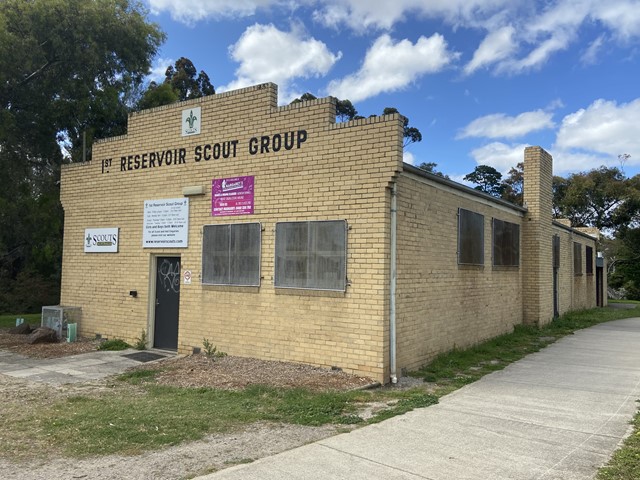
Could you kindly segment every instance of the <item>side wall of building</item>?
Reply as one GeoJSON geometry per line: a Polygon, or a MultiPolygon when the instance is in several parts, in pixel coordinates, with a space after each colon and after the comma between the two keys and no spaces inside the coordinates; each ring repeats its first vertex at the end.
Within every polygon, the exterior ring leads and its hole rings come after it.
{"type": "Polygon", "coordinates": [[[130,117],[128,135],[99,142],[94,146],[92,163],[64,167],[62,175],[62,202],[65,210],[62,303],[84,308],[80,334],[122,338],[131,342],[145,330],[153,340],[155,263],[158,256],[181,256],[178,350],[188,354],[206,338],[227,354],[334,366],[383,381],[388,375],[388,284],[390,195],[387,186],[402,164],[402,118],[398,115],[370,118],[343,124],[335,124],[335,100],[324,99],[278,108],[276,85],[267,84],[134,114],[130,117]],[[344,292],[274,288],[275,229],[277,221],[347,220],[347,275],[349,284],[344,292]],[[210,286],[201,284],[203,225],[261,222],[261,283],[259,287],[210,286]],[[186,186],[205,186],[205,195],[190,198],[188,248],[143,248],[143,205],[146,200],[180,198],[186,186]],[[255,176],[254,215],[212,217],[212,179],[255,176]],[[83,253],[83,240],[85,228],[118,227],[120,235],[119,253],[83,253]],[[128,162],[128,155],[185,148],[185,162],[140,170],[128,162]],[[250,139],[266,137],[305,130],[306,139],[289,150],[249,152],[250,139]],[[224,158],[195,161],[195,148],[236,140],[234,155],[224,158]],[[181,111],[201,106],[202,133],[182,138],[180,131],[181,111]],[[192,284],[185,285],[181,278],[185,270],[192,272],[192,284]],[[128,295],[134,289],[138,297],[128,295]]]}
{"type": "Polygon", "coordinates": [[[398,368],[414,369],[426,363],[438,354],[453,348],[463,348],[510,331],[523,321],[523,292],[522,283],[523,269],[519,266],[492,266],[492,222],[494,218],[522,226],[524,212],[414,174],[404,173],[398,178],[397,331],[398,368]],[[458,213],[460,208],[484,215],[483,241],[484,265],[460,265],[458,261],[458,213]]]}
{"type": "Polygon", "coordinates": [[[554,235],[559,237],[560,251],[560,260],[558,270],[558,311],[560,315],[573,310],[596,308],[596,302],[596,238],[583,234],[576,230],[554,223],[553,230],[554,235]],[[580,250],[581,266],[579,273],[575,271],[574,258],[574,244],[580,250]],[[590,272],[587,267],[587,247],[591,248],[592,255],[590,272]]]}

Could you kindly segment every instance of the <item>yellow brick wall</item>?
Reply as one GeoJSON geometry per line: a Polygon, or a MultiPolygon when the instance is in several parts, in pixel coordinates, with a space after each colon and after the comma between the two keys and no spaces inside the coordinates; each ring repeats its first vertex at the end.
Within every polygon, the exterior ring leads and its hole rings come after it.
{"type": "Polygon", "coordinates": [[[448,188],[435,181],[404,173],[398,178],[397,333],[398,369],[414,369],[426,363],[438,354],[456,347],[462,348],[495,336],[512,331],[514,325],[522,322],[522,267],[493,267],[492,262],[492,218],[522,225],[522,212],[459,190],[448,188]],[[458,207],[484,215],[484,266],[458,265],[457,249],[458,233],[458,207]]]}
{"type": "Polygon", "coordinates": [[[266,84],[133,114],[129,119],[128,134],[95,143],[92,162],[63,167],[60,196],[65,210],[65,226],[61,304],[83,307],[79,334],[122,338],[132,343],[144,331],[153,340],[157,256],[180,256],[182,269],[193,272],[192,285],[181,285],[178,352],[189,353],[206,339],[228,354],[331,366],[386,382],[389,376],[390,182],[397,181],[398,202],[397,365],[399,369],[414,369],[445,350],[471,345],[510,330],[518,323],[544,323],[553,317],[551,239],[555,231],[561,236],[560,311],[595,305],[595,277],[573,275],[573,236],[585,244],[590,238],[551,224],[551,157],[537,146],[525,151],[525,183],[528,212],[402,168],[402,116],[392,115],[335,124],[335,99],[324,99],[278,108],[276,85],[266,84]],[[277,289],[273,286],[276,221],[341,220],[348,221],[347,292],[277,289]],[[203,225],[258,222],[263,226],[261,249],[261,285],[257,288],[201,285],[202,233],[203,225]],[[190,197],[188,248],[142,248],[144,201],[183,197],[183,187],[204,186],[206,195],[190,197]],[[255,214],[214,218],[211,214],[211,179],[254,175],[255,179],[255,214]],[[457,266],[458,207],[484,214],[484,266],[457,266]],[[492,267],[492,217],[520,225],[520,267],[492,267]],[[153,168],[121,171],[120,157],[184,147],[185,162],[153,168]],[[252,155],[247,148],[251,138],[305,129],[308,139],[298,148],[252,155]],[[85,228],[120,227],[119,253],[83,253],[85,228]],[[195,146],[237,140],[236,157],[194,161],[195,146]],[[181,112],[191,107],[201,107],[201,134],[181,137],[181,112]]]}
{"type": "Polygon", "coordinates": [[[523,269],[523,320],[525,324],[543,325],[553,320],[553,290],[552,243],[552,157],[540,147],[526,147],[524,158],[524,173],[523,202],[528,210],[523,223],[522,233],[523,269]]]}
{"type": "Polygon", "coordinates": [[[272,83],[137,113],[129,117],[128,135],[95,143],[92,162],[65,166],[62,175],[61,197],[65,212],[65,229],[61,304],[83,307],[82,335],[97,334],[133,341],[144,330],[153,338],[154,260],[156,256],[181,256],[182,268],[193,271],[193,284],[181,286],[178,351],[188,354],[206,338],[228,354],[335,366],[382,381],[386,376],[388,297],[388,263],[389,199],[386,188],[402,163],[402,119],[397,114],[335,124],[335,100],[325,99],[277,108],[277,88],[272,83]],[[350,283],[345,293],[274,289],[275,222],[294,220],[346,220],[349,224],[347,270],[350,283]],[[203,224],[262,222],[261,269],[262,280],[260,288],[202,286],[200,282],[203,224]],[[143,201],[182,197],[182,187],[204,185],[207,195],[190,198],[189,248],[166,249],[142,248],[143,201]],[[253,216],[211,217],[211,179],[255,175],[255,208],[253,216]],[[186,148],[186,162],[182,164],[120,172],[120,156],[169,149],[186,148]],[[249,155],[247,147],[250,138],[306,129],[307,141],[292,150],[249,155]],[[118,254],[83,253],[84,228],[120,227],[120,243],[118,254]],[[194,162],[194,146],[238,139],[236,158],[194,162]],[[202,133],[195,136],[181,137],[181,110],[199,106],[202,110],[202,133]],[[102,159],[114,158],[109,173],[102,173],[102,159]],[[129,297],[129,290],[138,290],[138,298],[129,297]]]}
{"type": "MultiPolygon", "coordinates": [[[[559,306],[560,315],[572,310],[596,308],[596,269],[595,265],[596,253],[596,239],[579,233],[573,230],[554,224],[552,232],[560,237],[560,260],[558,290],[559,306]],[[582,275],[574,275],[574,242],[581,244],[582,258],[582,275]],[[593,275],[586,274],[586,246],[591,246],[593,250],[593,275]]],[[[606,296],[606,288],[604,291],[606,296]]]]}

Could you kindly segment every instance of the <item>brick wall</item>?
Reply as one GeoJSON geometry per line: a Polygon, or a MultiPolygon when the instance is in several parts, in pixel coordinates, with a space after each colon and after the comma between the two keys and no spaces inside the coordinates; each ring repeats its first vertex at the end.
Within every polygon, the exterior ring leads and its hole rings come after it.
{"type": "Polygon", "coordinates": [[[193,284],[181,286],[178,351],[188,354],[206,338],[229,354],[334,366],[382,380],[386,377],[388,298],[389,197],[386,186],[402,165],[402,118],[396,114],[335,125],[335,100],[323,99],[285,107],[277,107],[277,89],[272,83],[133,114],[129,119],[128,135],[95,143],[92,162],[67,166],[63,169],[61,198],[65,210],[62,303],[83,307],[82,335],[100,334],[132,341],[144,330],[153,338],[155,258],[161,255],[180,255],[183,268],[193,271],[193,284]],[[273,288],[275,222],[296,220],[346,220],[349,224],[347,270],[350,283],[345,293],[273,288]],[[203,224],[262,222],[261,269],[262,280],[259,288],[210,286],[200,284],[203,224]],[[182,197],[183,186],[206,186],[206,195],[190,198],[189,248],[177,249],[142,249],[143,201],[182,197]],[[255,212],[251,216],[211,217],[211,179],[255,175],[255,212]],[[121,172],[120,156],[185,147],[187,153],[185,163],[121,172]],[[306,129],[307,139],[298,149],[252,155],[246,150],[250,138],[306,129]],[[120,245],[118,254],[83,253],[84,228],[120,227],[120,245]],[[195,162],[192,153],[197,145],[237,140],[237,156],[232,158],[195,162]],[[199,106],[202,110],[202,134],[181,137],[181,110],[199,106]],[[113,158],[109,173],[102,173],[102,160],[113,158]],[[137,298],[129,297],[129,290],[138,290],[137,298]]]}
{"type": "Polygon", "coordinates": [[[178,352],[189,353],[206,339],[228,354],[333,366],[385,382],[389,379],[390,184],[397,181],[397,364],[400,369],[415,369],[443,351],[472,344],[509,331],[518,323],[545,324],[553,317],[552,234],[561,237],[561,268],[559,274],[559,304],[561,311],[595,305],[594,277],[573,275],[573,240],[595,246],[595,239],[551,221],[551,157],[537,146],[525,150],[525,210],[459,185],[402,165],[402,117],[396,114],[335,124],[335,99],[321,99],[278,108],[276,85],[266,84],[132,114],[129,119],[128,134],[95,143],[92,162],[63,167],[60,196],[65,210],[65,226],[61,304],[83,307],[80,334],[122,338],[132,343],[144,330],[153,342],[154,332],[156,259],[160,256],[180,256],[182,272],[191,270],[193,282],[180,288],[178,352]],[[348,285],[345,292],[274,288],[275,222],[343,219],[348,223],[347,264],[348,285]],[[210,286],[201,284],[203,225],[261,222],[261,282],[259,287],[210,286]],[[190,197],[188,248],[142,248],[144,201],[181,197],[186,186],[204,186],[205,195],[190,197]],[[211,216],[211,179],[254,175],[254,214],[223,217],[211,216]],[[484,265],[457,264],[458,208],[484,215],[484,265]],[[498,268],[492,264],[492,218],[520,225],[520,266],[498,268]],[[119,253],[83,253],[85,228],[119,227],[119,253]],[[307,139],[288,150],[252,152],[248,147],[251,138],[304,130],[307,139]],[[135,169],[135,154],[184,149],[170,165],[135,169]],[[201,134],[181,137],[181,111],[201,107],[201,134]],[[231,155],[231,143],[227,143],[227,158],[196,161],[196,147],[234,142],[236,155],[231,155]]]}
{"type": "Polygon", "coordinates": [[[440,353],[455,348],[462,348],[513,330],[513,325],[522,323],[522,269],[517,267],[498,267],[492,265],[492,218],[521,225],[523,212],[464,189],[450,187],[435,179],[425,178],[415,174],[403,173],[398,180],[398,241],[397,332],[398,368],[414,369],[424,364],[440,353]],[[484,215],[484,266],[458,265],[458,211],[459,207],[484,215]]]}

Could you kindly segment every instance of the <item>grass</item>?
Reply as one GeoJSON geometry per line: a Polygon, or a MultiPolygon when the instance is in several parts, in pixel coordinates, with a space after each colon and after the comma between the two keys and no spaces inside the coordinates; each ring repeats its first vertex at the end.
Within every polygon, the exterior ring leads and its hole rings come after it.
{"type": "MultiPolygon", "coordinates": [[[[353,414],[361,392],[315,393],[300,389],[280,389],[257,386],[250,387],[240,391],[229,391],[206,388],[180,388],[148,384],[145,388],[145,394],[134,393],[126,394],[120,393],[96,398],[77,396],[57,403],[47,414],[40,433],[62,447],[65,453],[72,456],[83,456],[114,453],[133,454],[146,450],[198,439],[209,433],[226,432],[257,421],[278,421],[303,425],[346,424],[363,421],[353,414]]],[[[146,378],[148,374],[136,376],[130,375],[123,380],[140,384],[140,380],[146,378]]]]}
{"type": "Polygon", "coordinates": [[[634,428],[632,433],[624,442],[623,446],[615,452],[608,464],[600,469],[596,478],[598,480],[636,480],[640,478],[640,412],[636,414],[632,423],[634,428]]]}
{"type": "MultiPolygon", "coordinates": [[[[57,446],[65,455],[81,457],[100,454],[134,454],[201,438],[206,434],[229,432],[258,421],[272,421],[313,426],[330,424],[345,425],[372,423],[437,403],[438,398],[531,353],[576,330],[611,320],[640,316],[637,309],[597,309],[567,314],[541,329],[519,325],[513,332],[464,350],[458,349],[438,357],[430,364],[411,374],[428,380],[427,387],[407,390],[381,389],[369,391],[334,392],[316,393],[301,389],[288,389],[253,386],[236,392],[206,388],[182,388],[156,385],[157,370],[139,370],[121,375],[115,381],[111,392],[95,392],[51,402],[46,399],[35,399],[38,418],[4,418],[0,444],[28,435],[35,440],[57,446]],[[365,422],[356,414],[367,402],[383,402],[389,406],[365,422]]],[[[636,416],[635,451],[621,454],[622,470],[628,469],[632,459],[638,463],[638,428],[640,419],[636,416]]],[[[635,470],[632,476],[603,476],[600,480],[640,478],[635,470]]]]}
{"type": "Polygon", "coordinates": [[[541,349],[560,338],[575,331],[608,321],[639,316],[637,309],[595,309],[568,313],[541,328],[517,325],[512,333],[500,336],[464,350],[456,349],[438,356],[429,364],[409,374],[434,384],[434,394],[441,396],[477,380],[487,374],[504,368],[511,363],[541,349]]]}
{"type": "Polygon", "coordinates": [[[640,305],[640,301],[635,300],[615,299],[609,299],[608,302],[611,303],[616,303],[633,304],[640,305]]]}
{"type": "Polygon", "coordinates": [[[7,328],[16,327],[16,318],[24,318],[25,322],[31,325],[41,325],[41,316],[40,312],[35,314],[6,314],[0,315],[0,328],[7,328]]]}

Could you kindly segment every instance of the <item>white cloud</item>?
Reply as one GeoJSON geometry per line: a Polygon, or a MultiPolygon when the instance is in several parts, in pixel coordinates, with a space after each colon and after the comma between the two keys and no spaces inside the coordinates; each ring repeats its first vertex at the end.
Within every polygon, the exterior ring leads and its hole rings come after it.
{"type": "Polygon", "coordinates": [[[598,54],[599,54],[603,46],[605,39],[605,35],[601,35],[593,41],[583,53],[581,57],[581,62],[585,65],[591,65],[597,63],[598,54]]]}
{"type": "Polygon", "coordinates": [[[480,68],[489,66],[512,55],[517,48],[517,46],[514,40],[515,29],[509,25],[488,34],[476,50],[471,61],[464,67],[464,74],[471,74],[480,68]]]}
{"type": "Polygon", "coordinates": [[[615,159],[620,154],[627,153],[632,155],[629,164],[640,164],[640,97],[631,102],[618,105],[615,101],[597,100],[585,109],[581,109],[569,115],[565,116],[559,129],[554,147],[561,150],[578,149],[589,152],[596,152],[615,159]]]}
{"type": "Polygon", "coordinates": [[[592,4],[591,16],[601,22],[610,29],[612,34],[621,40],[625,41],[631,38],[640,36],[640,7],[637,1],[629,0],[610,0],[603,2],[594,0],[592,4]]]}
{"type": "Polygon", "coordinates": [[[314,19],[322,24],[335,28],[345,25],[356,31],[362,32],[373,29],[390,30],[396,24],[402,21],[409,15],[414,15],[431,18],[441,18],[453,26],[471,25],[481,22],[487,21],[511,4],[513,0],[396,0],[392,1],[384,0],[327,0],[315,2],[317,8],[314,13],[314,19]]]}
{"type": "Polygon", "coordinates": [[[252,15],[260,8],[266,8],[275,5],[286,5],[289,3],[281,0],[236,0],[231,2],[227,0],[148,0],[151,13],[156,14],[166,11],[168,11],[173,19],[186,24],[191,25],[198,21],[210,18],[227,18],[244,17],[252,15]]]}
{"type": "Polygon", "coordinates": [[[416,159],[414,155],[410,152],[406,150],[404,150],[403,155],[403,162],[412,165],[416,165],[416,159]]]}
{"type": "Polygon", "coordinates": [[[154,81],[157,83],[161,83],[165,80],[165,76],[167,68],[175,63],[174,59],[166,58],[157,58],[153,63],[153,65],[149,74],[147,77],[149,81],[154,81]]]}
{"type": "Polygon", "coordinates": [[[229,48],[231,57],[241,64],[236,71],[237,78],[229,84],[218,88],[220,92],[266,82],[273,82],[279,85],[280,91],[280,99],[286,103],[296,96],[293,91],[292,81],[297,78],[323,77],[341,57],[341,51],[334,55],[324,43],[313,38],[308,38],[300,29],[295,28],[290,32],[279,31],[274,25],[261,25],[257,24],[247,28],[239,40],[229,48]]]}
{"type": "Polygon", "coordinates": [[[473,150],[470,153],[478,165],[486,165],[491,166],[497,170],[505,177],[511,168],[515,166],[524,159],[524,149],[529,145],[525,144],[519,144],[511,145],[499,142],[493,142],[473,150]]]}
{"type": "Polygon", "coordinates": [[[470,123],[458,134],[457,138],[477,137],[494,138],[513,138],[520,137],[532,132],[553,127],[552,113],[539,110],[534,111],[525,112],[513,117],[508,116],[504,114],[493,114],[481,117],[474,120],[470,123]]]}
{"type": "Polygon", "coordinates": [[[328,87],[329,94],[341,98],[348,98],[354,102],[363,100],[385,92],[390,92],[400,90],[424,75],[440,71],[458,57],[457,53],[449,51],[443,36],[435,34],[428,38],[421,36],[414,45],[407,39],[396,42],[388,35],[384,34],[377,39],[367,53],[362,66],[359,71],[342,79],[332,81],[328,87]]]}
{"type": "Polygon", "coordinates": [[[564,176],[570,173],[586,171],[596,168],[609,163],[612,166],[619,166],[615,164],[611,164],[611,160],[597,154],[581,152],[575,152],[555,149],[551,149],[550,152],[553,158],[553,171],[554,175],[560,175],[564,176]]]}

